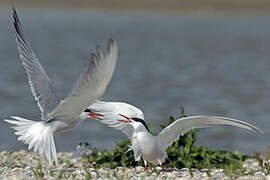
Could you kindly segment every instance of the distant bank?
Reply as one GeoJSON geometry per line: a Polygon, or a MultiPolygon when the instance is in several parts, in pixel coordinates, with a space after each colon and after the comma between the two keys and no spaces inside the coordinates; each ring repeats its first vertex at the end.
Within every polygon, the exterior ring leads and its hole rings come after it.
{"type": "MultiPolygon", "coordinates": [[[[31,5],[43,5],[49,7],[63,7],[86,8],[92,8],[111,9],[134,10],[140,10],[163,11],[205,11],[209,12],[214,11],[230,11],[234,12],[249,11],[270,12],[270,0],[206,0],[200,1],[202,0],[146,0],[109,0],[45,0],[15,0],[11,2],[16,2],[16,4],[31,5]]],[[[0,4],[8,4],[12,1],[8,0],[0,0],[0,4]]]]}

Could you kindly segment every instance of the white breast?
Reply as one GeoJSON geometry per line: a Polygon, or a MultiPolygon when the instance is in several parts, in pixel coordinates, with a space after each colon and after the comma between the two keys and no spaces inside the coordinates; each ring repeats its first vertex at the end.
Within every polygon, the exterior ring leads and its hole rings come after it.
{"type": "Polygon", "coordinates": [[[136,133],[135,139],[136,137],[136,142],[138,143],[139,149],[142,155],[143,159],[151,163],[155,164],[159,164],[163,162],[165,160],[166,156],[166,152],[162,150],[161,149],[156,141],[156,137],[146,132],[138,132],[140,133],[136,133]]]}

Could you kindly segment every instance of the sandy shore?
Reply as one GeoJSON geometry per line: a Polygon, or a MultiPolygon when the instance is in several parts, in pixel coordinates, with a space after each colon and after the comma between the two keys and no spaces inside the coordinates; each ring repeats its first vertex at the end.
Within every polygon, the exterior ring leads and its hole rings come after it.
{"type": "Polygon", "coordinates": [[[114,169],[106,168],[94,168],[95,165],[89,164],[86,158],[76,157],[78,158],[73,157],[71,153],[58,153],[59,157],[59,167],[50,167],[45,161],[41,162],[39,156],[34,153],[22,150],[18,152],[10,152],[2,151],[0,154],[0,179],[50,179],[50,180],[57,179],[230,179],[234,178],[241,179],[270,179],[270,176],[265,175],[265,171],[263,172],[256,159],[247,160],[244,164],[245,171],[238,174],[231,174],[225,173],[223,169],[213,169],[209,171],[208,169],[192,169],[193,174],[192,176],[187,168],[180,169],[172,168],[167,168],[163,173],[160,168],[153,168],[143,172],[143,167],[141,166],[134,168],[128,168],[118,167],[114,169]]]}
{"type": "MultiPolygon", "coordinates": [[[[149,0],[145,1],[141,0],[105,0],[45,0],[20,0],[18,1],[13,1],[16,5],[20,4],[27,5],[36,5],[56,7],[61,7],[84,8],[94,8],[111,9],[134,10],[142,10],[167,11],[226,11],[231,11],[235,12],[244,11],[269,12],[270,12],[270,0],[202,0],[204,1],[196,0],[149,0]]],[[[0,0],[0,3],[5,4],[10,4],[11,0],[0,0]]]]}

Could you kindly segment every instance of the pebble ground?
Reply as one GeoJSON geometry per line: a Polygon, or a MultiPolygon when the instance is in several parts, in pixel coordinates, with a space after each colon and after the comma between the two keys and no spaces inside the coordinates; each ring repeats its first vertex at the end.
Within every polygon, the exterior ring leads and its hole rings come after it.
{"type": "Polygon", "coordinates": [[[159,167],[142,172],[144,167],[140,166],[133,168],[118,167],[114,169],[106,168],[95,168],[87,162],[87,159],[79,157],[73,157],[71,153],[58,153],[59,157],[59,167],[50,167],[46,161],[41,161],[39,155],[23,150],[18,152],[10,152],[2,151],[0,154],[0,179],[7,180],[12,180],[47,179],[51,180],[58,179],[73,179],[77,180],[86,179],[144,179],[149,180],[153,179],[162,180],[178,179],[181,180],[192,179],[196,180],[207,179],[223,180],[228,179],[251,180],[270,180],[270,175],[266,175],[262,170],[257,161],[254,159],[247,160],[244,164],[245,172],[237,175],[225,173],[223,169],[213,169],[210,171],[207,169],[192,169],[193,175],[191,175],[189,169],[185,168],[182,169],[170,168],[163,171],[159,167]]]}

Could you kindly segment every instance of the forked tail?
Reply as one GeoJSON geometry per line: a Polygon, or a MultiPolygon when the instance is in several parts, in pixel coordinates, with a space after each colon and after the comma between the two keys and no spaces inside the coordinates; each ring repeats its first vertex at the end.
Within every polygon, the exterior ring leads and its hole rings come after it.
{"type": "Polygon", "coordinates": [[[55,164],[58,165],[58,160],[52,131],[50,126],[41,121],[37,122],[29,120],[19,117],[15,116],[11,116],[11,117],[16,120],[9,120],[5,119],[4,121],[9,123],[13,125],[12,128],[15,129],[15,134],[18,135],[18,140],[26,144],[28,144],[28,148],[29,150],[33,148],[34,152],[38,152],[42,155],[46,154],[45,155],[51,165],[52,165],[52,157],[55,161],[55,164]]]}

